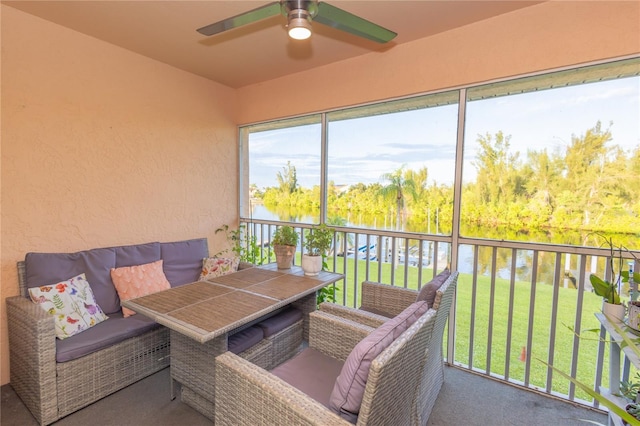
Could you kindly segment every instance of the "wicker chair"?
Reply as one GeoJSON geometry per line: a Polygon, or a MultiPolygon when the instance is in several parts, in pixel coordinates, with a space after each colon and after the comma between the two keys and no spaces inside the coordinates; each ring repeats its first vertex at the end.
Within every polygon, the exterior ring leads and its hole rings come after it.
{"type": "Polygon", "coordinates": [[[447,268],[434,277],[429,283],[425,284],[426,288],[419,290],[393,286],[373,281],[363,281],[361,288],[361,305],[357,312],[350,308],[331,303],[325,303],[321,305],[321,310],[346,318],[351,318],[359,322],[363,322],[370,323],[374,328],[378,324],[396,316],[412,303],[415,302],[420,294],[421,299],[433,304],[434,293],[428,296],[429,291],[428,287],[444,280],[450,276],[449,268],[447,268]],[[420,293],[427,289],[427,294],[420,293]]]}
{"type": "MultiPolygon", "coordinates": [[[[267,371],[227,351],[216,359],[216,425],[294,424],[299,425],[350,425],[350,423],[304,393],[267,371]]],[[[390,425],[409,424],[412,416],[412,405],[419,387],[418,381],[424,375],[427,353],[424,349],[429,343],[435,321],[435,311],[429,310],[379,355],[372,362],[356,425],[390,425]]],[[[311,313],[309,347],[343,362],[357,343],[372,332],[372,328],[322,312],[311,313]]]]}
{"type": "MultiPolygon", "coordinates": [[[[444,328],[449,315],[457,284],[458,272],[454,271],[436,293],[435,301],[432,307],[437,311],[433,334],[427,347],[429,354],[426,367],[419,383],[420,389],[414,402],[412,425],[425,425],[434,406],[441,387],[444,382],[444,367],[442,351],[444,328]]],[[[363,305],[378,312],[397,312],[416,301],[417,291],[373,282],[363,282],[363,305]]],[[[372,327],[378,327],[389,319],[387,316],[373,313],[366,310],[346,307],[330,303],[322,303],[320,310],[362,324],[372,327]]]]}

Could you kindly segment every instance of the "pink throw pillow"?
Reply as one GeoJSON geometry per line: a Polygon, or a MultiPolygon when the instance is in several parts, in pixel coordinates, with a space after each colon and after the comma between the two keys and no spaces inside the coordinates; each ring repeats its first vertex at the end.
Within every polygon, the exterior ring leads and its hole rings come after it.
{"type": "MultiPolygon", "coordinates": [[[[146,264],[127,267],[111,268],[110,274],[119,296],[120,300],[123,301],[143,296],[170,288],[170,284],[163,271],[163,259],[158,261],[146,264]]],[[[123,307],[123,316],[126,317],[136,314],[131,310],[123,307]]]]}

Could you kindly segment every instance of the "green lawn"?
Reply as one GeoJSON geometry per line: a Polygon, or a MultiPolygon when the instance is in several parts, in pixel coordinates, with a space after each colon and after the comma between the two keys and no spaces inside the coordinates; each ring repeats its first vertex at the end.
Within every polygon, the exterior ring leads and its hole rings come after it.
{"type": "MultiPolygon", "coordinates": [[[[519,360],[524,347],[530,356],[529,384],[545,389],[547,381],[547,368],[540,360],[548,361],[552,323],[553,286],[543,284],[535,285],[535,300],[533,316],[529,311],[532,286],[527,282],[516,282],[513,287],[513,313],[511,329],[511,343],[509,349],[509,378],[515,381],[524,382],[527,363],[519,360]],[[530,316],[532,318],[532,345],[527,348],[527,340],[530,316]]],[[[490,369],[491,374],[505,376],[509,311],[510,285],[508,280],[497,278],[495,284],[493,314],[490,313],[491,286],[490,277],[478,276],[475,298],[475,315],[473,327],[473,368],[483,371],[490,369]],[[491,336],[489,336],[490,317],[493,318],[491,336]],[[491,337],[490,349],[488,353],[489,337],[491,337]]],[[[553,360],[553,365],[565,372],[570,372],[574,339],[572,328],[575,324],[578,294],[576,289],[559,288],[553,360]]],[[[469,365],[473,284],[471,274],[461,274],[459,278],[456,299],[455,362],[465,365],[469,365]]],[[[578,340],[577,379],[593,387],[597,360],[598,333],[583,331],[583,337],[578,340]]],[[[360,283],[365,280],[366,262],[358,259],[357,293],[354,289],[354,278],[355,259],[346,259],[347,292],[342,285],[336,286],[336,303],[352,306],[360,306],[360,283]]],[[[600,325],[593,314],[601,309],[601,298],[591,293],[584,292],[583,298],[581,330],[599,329],[600,325]]],[[[383,263],[378,277],[378,263],[370,262],[370,280],[391,283],[391,264],[383,263]]],[[[555,375],[552,381],[552,391],[568,395],[570,382],[555,375]]],[[[418,288],[418,268],[408,267],[408,288],[418,288]]],[[[395,285],[404,286],[404,265],[395,270],[395,285]]],[[[345,258],[337,258],[335,272],[345,273],[345,258]]],[[[421,282],[429,281],[433,274],[432,270],[424,268],[421,282]]],[[[603,369],[602,384],[608,383],[608,367],[603,369]]],[[[588,394],[577,391],[575,397],[590,401],[588,394]]],[[[329,269],[333,270],[333,259],[329,259],[329,269]]],[[[606,350],[604,365],[609,366],[606,350]]]]}

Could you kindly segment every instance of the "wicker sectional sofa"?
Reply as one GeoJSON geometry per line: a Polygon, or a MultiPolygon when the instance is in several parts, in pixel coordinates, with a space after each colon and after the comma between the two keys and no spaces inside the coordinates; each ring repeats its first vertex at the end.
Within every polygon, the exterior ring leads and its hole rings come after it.
{"type": "MultiPolygon", "coordinates": [[[[141,315],[124,317],[110,275],[110,269],[144,264],[162,259],[163,272],[172,287],[197,281],[202,270],[202,259],[209,256],[206,238],[165,243],[156,242],[134,245],[95,249],[74,253],[28,253],[23,261],[18,262],[20,296],[6,298],[10,356],[10,384],[40,424],[47,425],[102,398],[168,366],[170,362],[170,335],[168,329],[141,315]],[[62,340],[56,338],[53,316],[29,299],[29,288],[61,282],[84,272],[98,304],[109,318],[82,332],[62,340]]],[[[241,356],[253,357],[261,352],[236,340],[241,356]]],[[[241,268],[254,266],[250,264],[240,264],[241,268]]],[[[257,348],[264,347],[266,343],[260,342],[257,348]]]]}

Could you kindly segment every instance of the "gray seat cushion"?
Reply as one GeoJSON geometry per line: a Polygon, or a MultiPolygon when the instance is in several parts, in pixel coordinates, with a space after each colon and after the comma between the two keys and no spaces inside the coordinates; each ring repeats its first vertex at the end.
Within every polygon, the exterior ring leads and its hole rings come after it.
{"type": "Polygon", "coordinates": [[[329,399],[337,378],[341,371],[343,366],[343,362],[326,355],[321,352],[311,348],[307,348],[298,355],[273,369],[271,373],[293,386],[329,409],[329,399]]]}
{"type": "Polygon", "coordinates": [[[265,337],[269,337],[279,332],[301,320],[303,316],[301,311],[298,308],[290,307],[283,311],[269,318],[258,323],[257,325],[262,328],[265,337]]]}
{"type": "Polygon", "coordinates": [[[228,338],[228,350],[233,353],[236,354],[243,352],[259,342],[265,337],[262,328],[256,326],[252,326],[235,333],[228,338]]]}
{"type": "Polygon", "coordinates": [[[135,315],[130,317],[124,318],[121,311],[117,313],[110,314],[108,319],[78,334],[64,340],[56,339],[56,358],[57,362],[66,362],[81,357],[108,347],[132,337],[138,336],[144,333],[160,326],[152,320],[142,315],[135,315]]]}
{"type": "Polygon", "coordinates": [[[172,287],[174,287],[197,281],[202,271],[203,263],[203,258],[208,257],[208,243],[206,238],[164,243],[160,243],[161,251],[161,256],[163,260],[163,270],[172,287]]]}

